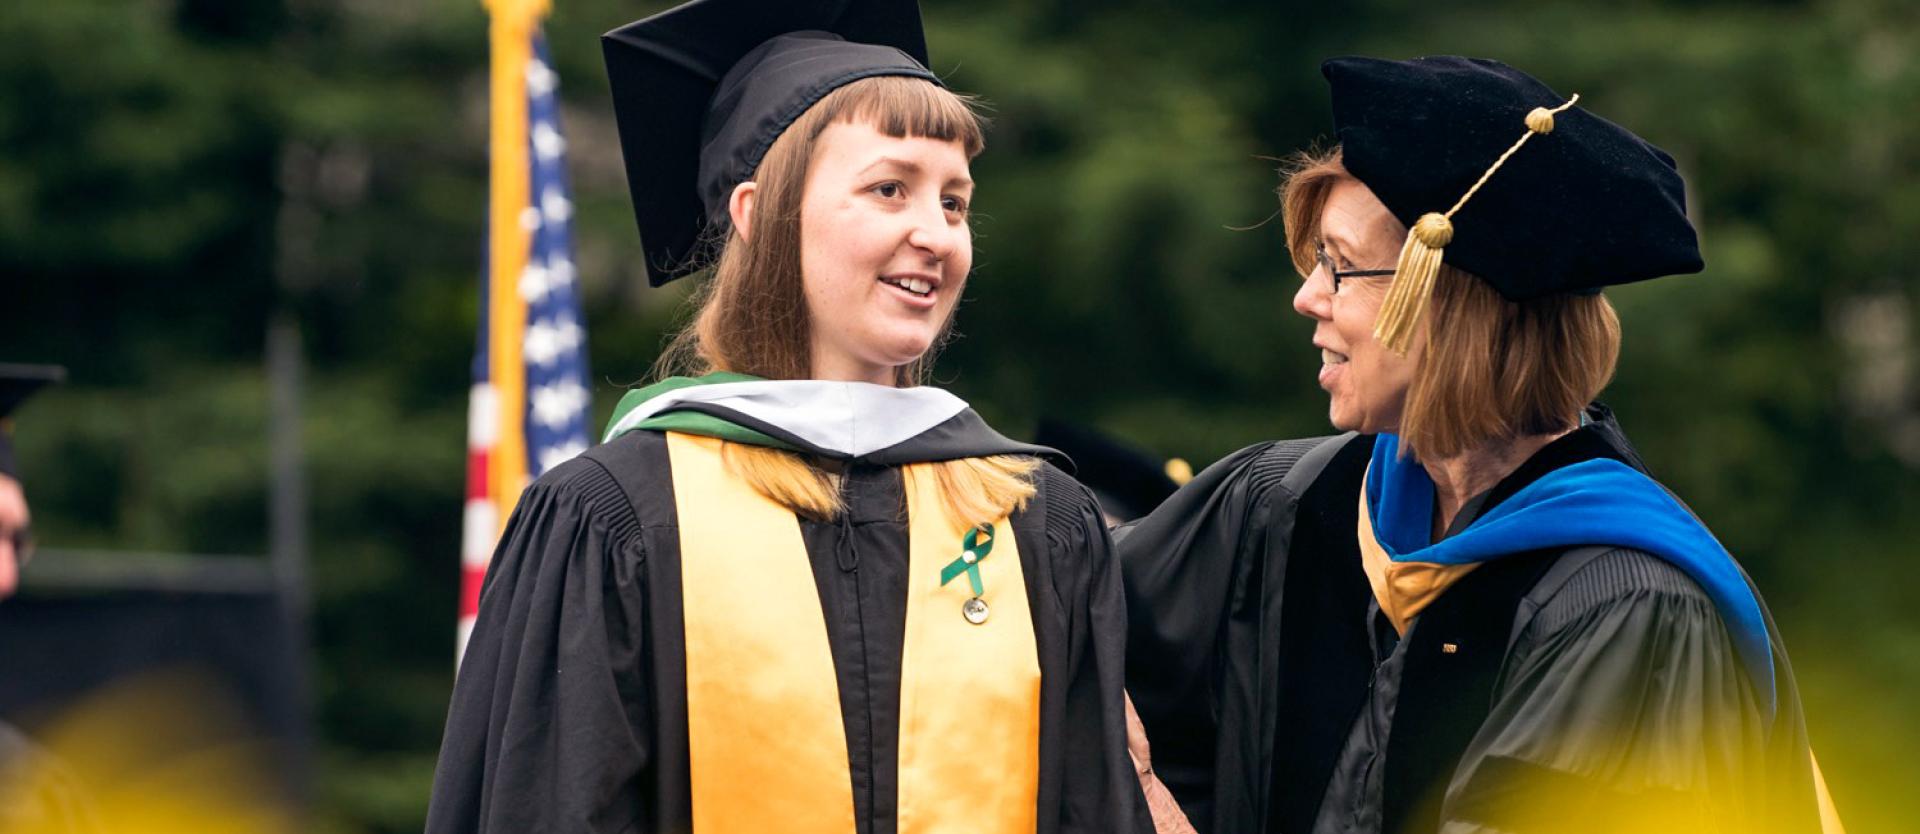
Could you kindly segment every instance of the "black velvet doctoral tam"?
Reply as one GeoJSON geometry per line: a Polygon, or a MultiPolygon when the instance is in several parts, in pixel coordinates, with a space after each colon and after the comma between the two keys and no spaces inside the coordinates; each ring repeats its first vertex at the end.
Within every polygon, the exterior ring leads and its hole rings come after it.
{"type": "MultiPolygon", "coordinates": [[[[1699,271],[1704,267],[1695,232],[1686,215],[1684,185],[1673,157],[1625,129],[1577,105],[1555,115],[1551,132],[1534,136],[1499,168],[1452,218],[1453,234],[1443,261],[1482,278],[1507,299],[1518,301],[1559,293],[1597,292],[1601,287],[1699,271]]],[[[1334,124],[1346,167],[1410,229],[1423,214],[1447,212],[1527,129],[1526,118],[1534,108],[1556,108],[1569,99],[1526,73],[1493,60],[1446,56],[1397,61],[1348,56],[1323,62],[1322,71],[1330,84],[1334,124]]]]}

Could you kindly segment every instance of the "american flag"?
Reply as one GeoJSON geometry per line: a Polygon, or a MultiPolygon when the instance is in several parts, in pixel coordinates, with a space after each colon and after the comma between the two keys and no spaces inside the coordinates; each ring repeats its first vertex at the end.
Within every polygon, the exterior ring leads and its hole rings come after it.
{"type": "Polygon", "coordinates": [[[462,579],[456,657],[463,652],[477,612],[482,581],[505,519],[527,481],[588,449],[590,395],[570,224],[573,207],[565,169],[565,140],[559,125],[556,76],[537,24],[504,27],[496,10],[493,185],[487,279],[482,282],[480,324],[470,400],[467,488],[462,548],[462,579]],[[501,76],[517,87],[522,102],[503,102],[501,76]],[[498,233],[504,226],[513,237],[502,240],[498,233]]]}

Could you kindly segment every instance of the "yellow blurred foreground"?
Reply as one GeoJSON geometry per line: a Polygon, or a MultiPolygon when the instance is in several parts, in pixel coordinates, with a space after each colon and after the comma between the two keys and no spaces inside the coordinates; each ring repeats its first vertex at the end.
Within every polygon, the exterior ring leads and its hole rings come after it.
{"type": "Polygon", "coordinates": [[[294,821],[270,746],[250,732],[235,701],[202,677],[180,673],[144,677],[114,684],[63,710],[34,741],[39,749],[26,748],[0,768],[0,830],[12,834],[50,834],[54,832],[138,832],[145,834],[212,834],[292,831],[294,821]]]}

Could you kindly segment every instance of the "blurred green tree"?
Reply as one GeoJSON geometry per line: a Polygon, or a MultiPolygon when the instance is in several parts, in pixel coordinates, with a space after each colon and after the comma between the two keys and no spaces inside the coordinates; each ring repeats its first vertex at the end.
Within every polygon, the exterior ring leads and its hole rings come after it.
{"type": "MultiPolygon", "coordinates": [[[[927,0],[934,69],[987,101],[996,126],[977,168],[977,271],[938,377],[1015,434],[1043,414],[1087,421],[1198,464],[1265,437],[1324,433],[1324,405],[1271,198],[1277,157],[1328,137],[1320,59],[1337,54],[1478,54],[1513,62],[1677,154],[1710,263],[1706,274],[1616,289],[1627,345],[1610,399],[1654,467],[1725,539],[1766,588],[1796,659],[1817,749],[1853,831],[1901,831],[1920,811],[1909,747],[1920,738],[1920,618],[1907,572],[1920,532],[1920,355],[1914,325],[1920,240],[1920,10],[1899,0],[1423,3],[1371,0],[1348,3],[927,0]]],[[[277,310],[298,316],[312,369],[304,431],[311,478],[322,828],[347,832],[419,829],[450,680],[467,377],[485,220],[486,15],[473,0],[71,1],[0,9],[0,358],[68,363],[75,383],[36,403],[20,445],[43,538],[52,545],[258,554],[266,545],[264,323],[277,310]]],[[[647,370],[687,291],[645,289],[595,36],[667,4],[558,0],[548,31],[563,84],[598,413],[647,370]]]]}

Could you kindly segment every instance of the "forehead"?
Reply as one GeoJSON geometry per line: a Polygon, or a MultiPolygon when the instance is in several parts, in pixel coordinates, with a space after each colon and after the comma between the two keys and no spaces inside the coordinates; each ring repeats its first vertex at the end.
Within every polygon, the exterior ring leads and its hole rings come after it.
{"type": "Polygon", "coordinates": [[[1360,181],[1351,177],[1342,177],[1331,186],[1321,212],[1320,236],[1327,245],[1366,250],[1399,246],[1407,231],[1384,204],[1360,181]]]}
{"type": "Polygon", "coordinates": [[[925,173],[944,179],[967,179],[970,168],[966,150],[962,142],[915,136],[896,137],[887,135],[868,121],[835,121],[822,131],[815,145],[813,167],[824,173],[831,171],[851,175],[876,165],[894,168],[919,168],[925,173]]]}

